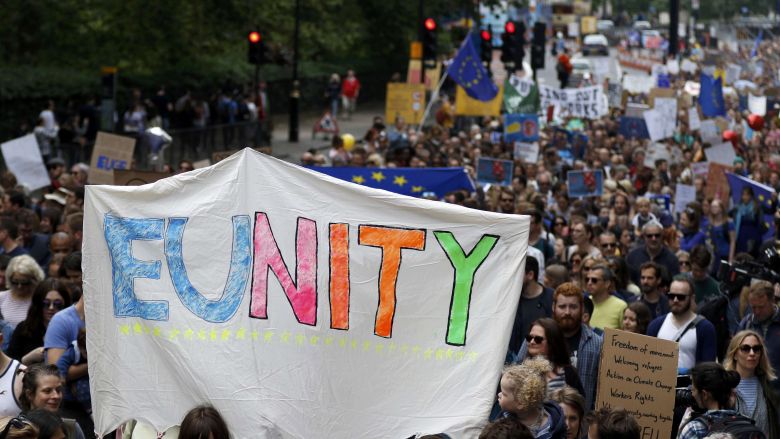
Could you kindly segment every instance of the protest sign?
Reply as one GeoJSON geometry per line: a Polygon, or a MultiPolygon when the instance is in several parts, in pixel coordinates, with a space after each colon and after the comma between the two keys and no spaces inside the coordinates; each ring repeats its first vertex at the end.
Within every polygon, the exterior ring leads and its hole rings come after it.
{"type": "Polygon", "coordinates": [[[662,143],[653,143],[648,146],[645,154],[645,158],[643,163],[645,167],[652,168],[656,168],[655,162],[658,160],[665,160],[669,162],[671,158],[670,152],[666,145],[662,143]]]}
{"type": "Polygon", "coordinates": [[[92,154],[89,177],[90,184],[114,184],[113,169],[129,169],[132,161],[136,140],[132,138],[102,132],[98,132],[93,153],[92,154]]]}
{"type": "Polygon", "coordinates": [[[521,160],[525,163],[535,163],[538,161],[539,153],[539,146],[538,142],[526,143],[528,142],[514,142],[514,160],[521,160]]]}
{"type": "Polygon", "coordinates": [[[693,106],[688,109],[688,125],[690,130],[699,130],[701,126],[701,121],[699,115],[697,106],[693,106]]]}
{"type": "Polygon", "coordinates": [[[676,99],[676,90],[669,88],[653,88],[648,95],[648,99],[647,100],[648,104],[651,108],[655,108],[655,100],[658,98],[671,98],[676,99]]]}
{"type": "Polygon", "coordinates": [[[623,89],[631,93],[649,93],[652,88],[656,86],[655,78],[647,75],[624,75],[622,82],[623,89]]]}
{"type": "Polygon", "coordinates": [[[722,164],[728,166],[732,166],[737,156],[732,144],[729,142],[723,142],[714,145],[704,150],[708,162],[722,164]]]}
{"type": "Polygon", "coordinates": [[[693,62],[687,59],[684,59],[681,64],[679,69],[687,73],[694,73],[697,69],[697,65],[693,62]]]}
{"type": "Polygon", "coordinates": [[[644,118],[621,116],[619,122],[619,133],[626,138],[649,139],[650,137],[644,118]]]}
{"type": "Polygon", "coordinates": [[[4,142],[0,146],[6,166],[15,175],[18,182],[33,191],[51,184],[52,183],[40,152],[40,149],[34,134],[28,134],[28,135],[4,142]]]}
{"type": "Polygon", "coordinates": [[[477,171],[477,180],[480,185],[491,184],[496,184],[504,186],[511,186],[513,175],[513,162],[510,160],[502,160],[483,157],[480,157],[478,162],[477,171]]]}
{"type": "Polygon", "coordinates": [[[392,124],[399,116],[404,118],[407,123],[412,124],[420,124],[426,107],[425,86],[421,84],[395,83],[387,83],[387,89],[385,115],[385,120],[392,124]]]}
{"type": "Polygon", "coordinates": [[[678,75],[680,71],[680,66],[679,62],[675,59],[673,58],[669,58],[667,62],[666,66],[669,73],[673,75],[678,75]]]}
{"type": "Polygon", "coordinates": [[[652,204],[657,205],[661,212],[667,213],[671,213],[671,195],[652,195],[647,197],[652,204]]]}
{"type": "Polygon", "coordinates": [[[646,111],[643,115],[651,141],[657,141],[673,136],[676,128],[677,110],[677,100],[674,98],[663,98],[657,97],[655,100],[655,107],[651,110],[646,111]]]}
{"type": "Polygon", "coordinates": [[[623,408],[632,414],[642,429],[640,437],[655,438],[667,438],[671,436],[676,389],[676,382],[679,348],[676,342],[614,329],[606,328],[600,361],[596,405],[596,409],[605,408],[623,408]]]}
{"type": "Polygon", "coordinates": [[[538,88],[532,79],[523,77],[522,78],[512,74],[505,82],[504,95],[504,110],[506,113],[521,114],[535,114],[540,110],[538,88]]]}
{"type": "Polygon", "coordinates": [[[691,185],[682,184],[678,183],[675,190],[674,213],[680,213],[684,211],[687,205],[691,202],[696,201],[696,191],[695,186],[691,185]]]}
{"type": "Polygon", "coordinates": [[[398,195],[344,182],[246,149],[218,164],[140,187],[90,186],[86,188],[83,259],[86,319],[89,323],[90,381],[96,428],[101,437],[129,419],[143,419],[159,431],[179,423],[190,408],[208,401],[219,410],[236,438],[303,437],[408,437],[418,433],[447,432],[457,437],[476,437],[492,407],[522,285],[520,276],[529,232],[529,217],[485,212],[398,195]],[[460,384],[443,390],[441,377],[460,384]],[[420,398],[420,394],[441,395],[436,398],[420,398]]]}
{"type": "Polygon", "coordinates": [[[729,166],[718,163],[712,162],[709,163],[705,190],[705,196],[708,198],[718,198],[722,200],[725,200],[729,193],[729,187],[728,180],[725,173],[733,171],[733,166],[729,166]]]}
{"type": "Polygon", "coordinates": [[[701,120],[699,131],[700,131],[700,135],[704,143],[708,143],[713,144],[721,141],[721,137],[720,130],[715,121],[711,119],[701,120]]]}
{"type": "Polygon", "coordinates": [[[501,111],[503,92],[503,85],[502,83],[495,98],[489,101],[485,102],[474,99],[468,96],[462,87],[457,86],[456,93],[455,110],[457,115],[466,116],[499,116],[501,111]]]}
{"type": "Polygon", "coordinates": [[[622,96],[623,98],[623,90],[621,84],[619,83],[610,82],[608,85],[608,92],[607,90],[608,98],[608,102],[609,106],[615,108],[619,108],[623,107],[622,96]]]}
{"type": "Polygon", "coordinates": [[[629,103],[626,105],[625,116],[631,118],[643,118],[644,112],[650,109],[649,105],[637,103],[629,103]]]}
{"type": "Polygon", "coordinates": [[[734,84],[739,78],[742,70],[740,66],[735,64],[728,64],[725,73],[725,84],[734,84]]]}
{"type": "Polygon", "coordinates": [[[504,140],[508,142],[513,142],[517,141],[524,142],[533,142],[539,140],[539,127],[538,116],[535,114],[505,114],[504,140]]]}
{"type": "Polygon", "coordinates": [[[559,113],[561,117],[575,117],[591,119],[596,119],[608,113],[607,102],[602,86],[596,86],[584,87],[577,89],[560,89],[553,87],[543,85],[539,85],[541,107],[546,108],[553,105],[559,113]]]}
{"type": "Polygon", "coordinates": [[[171,176],[171,174],[162,172],[150,171],[126,170],[115,169],[113,172],[113,176],[114,180],[112,184],[122,186],[138,186],[154,182],[171,176]]]}
{"type": "Polygon", "coordinates": [[[573,197],[577,198],[581,197],[600,196],[603,194],[603,174],[601,170],[597,170],[593,171],[567,171],[567,184],[569,197],[573,197]]]}
{"type": "Polygon", "coordinates": [[[755,96],[749,93],[748,98],[748,108],[751,114],[756,114],[762,116],[766,116],[767,104],[767,100],[766,96],[755,96]]]}

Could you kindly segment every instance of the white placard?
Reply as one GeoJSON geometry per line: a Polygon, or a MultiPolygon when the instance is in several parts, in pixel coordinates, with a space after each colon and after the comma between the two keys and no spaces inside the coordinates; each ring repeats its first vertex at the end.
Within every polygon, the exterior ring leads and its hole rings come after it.
{"type": "Polygon", "coordinates": [[[697,65],[693,62],[687,59],[684,59],[681,64],[680,67],[681,70],[688,73],[694,73],[697,69],[697,65]]]}
{"type": "Polygon", "coordinates": [[[539,87],[541,108],[547,108],[550,106],[555,106],[561,117],[577,117],[591,119],[597,119],[607,114],[608,110],[607,99],[602,86],[596,86],[584,87],[576,89],[561,89],[540,84],[539,87]]]}
{"type": "Polygon", "coordinates": [[[711,119],[701,120],[699,132],[703,142],[707,143],[714,144],[721,141],[721,135],[718,127],[714,120],[711,119]]]}
{"type": "Polygon", "coordinates": [[[514,142],[514,160],[522,159],[524,163],[530,163],[534,164],[537,163],[539,155],[539,143],[537,142],[528,143],[524,142],[514,142]]]}
{"type": "Polygon", "coordinates": [[[655,164],[656,160],[664,159],[668,162],[670,161],[671,155],[666,145],[661,143],[653,143],[648,146],[646,151],[645,158],[643,163],[645,167],[655,168],[655,164]]]}
{"type": "Polygon", "coordinates": [[[42,158],[36,138],[34,134],[28,134],[28,135],[5,142],[0,146],[6,165],[11,172],[15,175],[18,182],[26,186],[32,191],[48,186],[52,183],[42,158]]]}
{"type": "Polygon", "coordinates": [[[690,130],[699,130],[701,126],[701,122],[698,111],[697,106],[693,106],[688,109],[688,124],[690,130]]]}
{"type": "Polygon", "coordinates": [[[709,162],[697,162],[691,163],[691,169],[693,174],[697,176],[706,176],[709,172],[709,162]]]}
{"type": "Polygon", "coordinates": [[[725,84],[734,84],[738,80],[739,80],[742,68],[738,65],[734,64],[729,64],[726,69],[725,76],[725,84]]]}
{"type": "Polygon", "coordinates": [[[623,89],[631,93],[649,93],[652,88],[656,87],[657,83],[654,81],[654,77],[646,75],[625,75],[622,82],[623,89]]]}
{"type": "MultiPolygon", "coordinates": [[[[246,149],[211,166],[138,187],[86,186],[83,258],[91,392],[96,430],[102,437],[127,419],[143,419],[160,431],[180,423],[186,412],[197,405],[210,402],[223,414],[235,438],[294,438],[405,437],[443,432],[458,437],[477,437],[491,410],[520,294],[529,230],[529,217],[485,212],[396,194],[343,181],[246,149]],[[442,387],[442,379],[458,385],[442,387]]],[[[399,175],[397,184],[416,184],[406,179],[399,175]]]]}
{"type": "Polygon", "coordinates": [[[705,149],[705,153],[709,162],[713,162],[728,166],[733,166],[733,163],[737,156],[732,145],[729,141],[710,146],[712,147],[705,149]]]}
{"type": "Polygon", "coordinates": [[[756,114],[762,116],[766,115],[767,100],[766,96],[755,96],[749,93],[748,98],[748,108],[751,114],[756,114]]]}
{"type": "Polygon", "coordinates": [[[696,201],[696,191],[695,186],[691,185],[687,185],[678,183],[676,185],[674,203],[674,213],[680,213],[684,211],[687,205],[691,202],[696,201]]]}
{"type": "Polygon", "coordinates": [[[680,66],[679,62],[675,59],[669,59],[667,62],[666,66],[668,70],[669,73],[673,75],[678,75],[680,71],[680,66]]]}
{"type": "Polygon", "coordinates": [[[652,141],[658,141],[673,136],[676,128],[677,110],[677,100],[672,98],[660,98],[656,97],[654,100],[654,109],[644,112],[643,116],[647,126],[648,132],[652,141]]]}

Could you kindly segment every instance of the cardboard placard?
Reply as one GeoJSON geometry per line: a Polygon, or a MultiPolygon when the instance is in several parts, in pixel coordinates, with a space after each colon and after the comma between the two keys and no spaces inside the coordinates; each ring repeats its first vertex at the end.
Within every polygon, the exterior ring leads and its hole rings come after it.
{"type": "Polygon", "coordinates": [[[514,142],[514,160],[523,160],[524,163],[536,163],[538,160],[540,147],[538,142],[527,143],[525,142],[514,142]]]}
{"type": "Polygon", "coordinates": [[[513,162],[510,160],[504,160],[482,157],[480,157],[478,162],[477,171],[477,180],[480,185],[491,184],[495,184],[505,186],[511,186],[513,178],[513,162]]]}
{"type": "Polygon", "coordinates": [[[603,174],[601,170],[597,170],[593,171],[567,171],[567,180],[568,196],[573,198],[597,196],[601,196],[603,193],[603,174]]]}
{"type": "Polygon", "coordinates": [[[679,213],[683,212],[688,204],[696,200],[696,193],[695,186],[691,185],[687,185],[678,183],[675,190],[674,213],[679,213]]]}
{"type": "Polygon", "coordinates": [[[115,169],[113,172],[114,180],[113,184],[123,186],[138,186],[150,183],[152,183],[164,178],[170,177],[172,174],[162,172],[148,171],[126,170],[115,169]]]}
{"type": "Polygon", "coordinates": [[[114,180],[113,169],[130,169],[136,142],[136,139],[102,132],[98,132],[95,144],[95,148],[92,154],[90,167],[89,180],[89,184],[114,184],[114,180]]]}
{"type": "Polygon", "coordinates": [[[730,189],[725,172],[733,172],[733,166],[728,166],[718,163],[710,162],[708,167],[707,180],[705,190],[705,194],[706,198],[717,198],[724,200],[729,196],[730,189]]]}
{"type": "Polygon", "coordinates": [[[647,99],[648,105],[652,108],[654,108],[655,98],[676,98],[676,90],[669,88],[660,88],[656,87],[656,88],[651,89],[647,99]]]}
{"type": "Polygon", "coordinates": [[[421,84],[387,83],[387,90],[385,116],[385,120],[392,122],[399,116],[404,118],[407,123],[412,124],[418,124],[422,122],[422,118],[425,110],[426,102],[425,86],[421,84]]]}
{"type": "Polygon", "coordinates": [[[600,361],[596,404],[596,408],[623,408],[632,414],[642,429],[641,437],[656,438],[666,438],[671,436],[679,349],[678,343],[670,341],[614,329],[606,328],[600,361]]]}

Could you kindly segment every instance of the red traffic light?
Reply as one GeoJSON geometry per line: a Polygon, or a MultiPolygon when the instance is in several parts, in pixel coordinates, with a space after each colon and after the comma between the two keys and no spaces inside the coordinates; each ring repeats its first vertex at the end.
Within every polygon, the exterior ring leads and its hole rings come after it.
{"type": "Polygon", "coordinates": [[[510,21],[508,21],[505,25],[505,32],[509,34],[514,34],[516,31],[516,27],[514,22],[510,21]]]}
{"type": "Polygon", "coordinates": [[[491,34],[492,33],[488,30],[482,30],[480,35],[482,40],[486,41],[490,41],[492,39],[491,34]]]}
{"type": "Polygon", "coordinates": [[[249,33],[248,38],[251,43],[257,43],[261,40],[261,36],[260,33],[256,31],[253,31],[249,33]]]}
{"type": "Polygon", "coordinates": [[[435,20],[432,18],[426,18],[424,22],[424,26],[426,30],[430,31],[434,31],[435,30],[437,25],[436,24],[435,20]]]}

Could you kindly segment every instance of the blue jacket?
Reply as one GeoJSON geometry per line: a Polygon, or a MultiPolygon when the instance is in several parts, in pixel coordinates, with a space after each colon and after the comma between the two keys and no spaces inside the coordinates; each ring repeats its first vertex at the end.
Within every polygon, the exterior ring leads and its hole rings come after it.
{"type": "MultiPolygon", "coordinates": [[[[596,387],[598,379],[598,374],[600,355],[603,341],[602,336],[597,334],[589,327],[583,324],[581,327],[581,336],[578,348],[576,369],[585,392],[584,396],[586,400],[587,409],[592,409],[595,403],[596,387]]],[[[526,340],[523,343],[514,362],[520,362],[527,357],[528,348],[526,340]]]]}
{"type": "MultiPolygon", "coordinates": [[[[695,326],[697,341],[695,359],[696,363],[711,361],[716,361],[717,353],[717,341],[715,328],[711,322],[707,319],[703,319],[695,326]]],[[[657,337],[663,323],[669,313],[657,317],[648,325],[647,336],[657,337]]]]}

